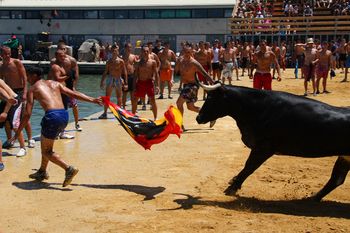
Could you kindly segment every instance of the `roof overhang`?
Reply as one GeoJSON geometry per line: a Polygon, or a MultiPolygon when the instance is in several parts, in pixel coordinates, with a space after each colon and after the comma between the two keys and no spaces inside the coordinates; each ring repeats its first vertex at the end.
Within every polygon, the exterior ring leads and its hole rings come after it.
{"type": "Polygon", "coordinates": [[[159,8],[221,8],[232,7],[236,4],[236,0],[169,0],[135,0],[131,1],[111,0],[103,0],[101,1],[93,0],[27,0],[0,0],[0,10],[3,9],[97,9],[120,8],[128,9],[159,8]]]}

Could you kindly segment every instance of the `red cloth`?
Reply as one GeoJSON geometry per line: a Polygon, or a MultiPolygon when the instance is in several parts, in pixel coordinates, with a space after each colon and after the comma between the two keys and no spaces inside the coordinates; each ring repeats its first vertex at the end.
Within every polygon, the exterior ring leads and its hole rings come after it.
{"type": "Polygon", "coordinates": [[[253,87],[257,89],[272,90],[272,77],[270,73],[263,73],[255,72],[253,80],[253,87]]]}

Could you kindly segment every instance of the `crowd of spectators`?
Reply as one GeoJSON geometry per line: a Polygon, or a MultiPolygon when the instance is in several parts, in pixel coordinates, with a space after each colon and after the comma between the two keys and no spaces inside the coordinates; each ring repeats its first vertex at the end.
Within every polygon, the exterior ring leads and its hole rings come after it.
{"type": "MultiPolygon", "coordinates": [[[[282,7],[284,15],[289,17],[302,16],[313,16],[315,10],[321,8],[329,10],[332,15],[350,15],[350,1],[346,0],[284,0],[282,7]]],[[[263,18],[272,16],[274,12],[273,1],[271,0],[239,0],[238,7],[236,15],[237,18],[263,18]]]]}

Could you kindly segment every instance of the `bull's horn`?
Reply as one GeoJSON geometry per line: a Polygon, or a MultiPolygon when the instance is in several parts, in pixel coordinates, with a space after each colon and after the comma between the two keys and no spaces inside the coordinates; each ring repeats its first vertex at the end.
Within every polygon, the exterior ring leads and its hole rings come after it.
{"type": "Polygon", "coordinates": [[[210,128],[211,128],[215,125],[216,121],[215,119],[214,121],[210,121],[210,128]]]}
{"type": "Polygon", "coordinates": [[[204,89],[206,91],[211,91],[215,90],[221,86],[222,85],[221,83],[217,83],[214,85],[206,85],[199,81],[197,77],[196,76],[196,81],[198,85],[204,89]]]}

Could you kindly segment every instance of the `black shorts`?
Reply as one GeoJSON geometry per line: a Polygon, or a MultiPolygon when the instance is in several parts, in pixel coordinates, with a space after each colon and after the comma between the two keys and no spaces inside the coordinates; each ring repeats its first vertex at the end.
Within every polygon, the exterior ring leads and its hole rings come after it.
{"type": "Polygon", "coordinates": [[[23,99],[23,95],[24,89],[20,88],[18,89],[13,89],[13,90],[17,95],[16,100],[18,101],[16,105],[12,105],[8,113],[6,121],[7,121],[10,123],[11,129],[16,128],[14,129],[18,128],[19,125],[22,117],[22,113],[23,103],[22,105],[23,99]]]}
{"type": "MultiPolygon", "coordinates": [[[[123,90],[123,92],[132,92],[134,88],[133,87],[134,78],[134,74],[129,74],[128,77],[128,90],[126,91],[123,90]]],[[[122,78],[125,80],[125,79],[124,75],[122,78]]]]}
{"type": "Polygon", "coordinates": [[[242,60],[241,67],[243,68],[247,68],[248,66],[248,60],[249,62],[248,57],[243,57],[242,60]]]}
{"type": "Polygon", "coordinates": [[[344,53],[340,53],[339,56],[339,61],[344,61],[345,62],[347,58],[347,55],[344,53]]]}
{"type": "MultiPolygon", "coordinates": [[[[0,114],[4,112],[5,107],[7,103],[6,101],[1,101],[0,104],[0,114]]],[[[0,128],[3,128],[5,124],[6,120],[4,122],[0,122],[0,128]]]]}
{"type": "Polygon", "coordinates": [[[216,63],[212,63],[212,69],[213,71],[218,70],[222,70],[222,65],[218,62],[214,62],[216,63]]]}

